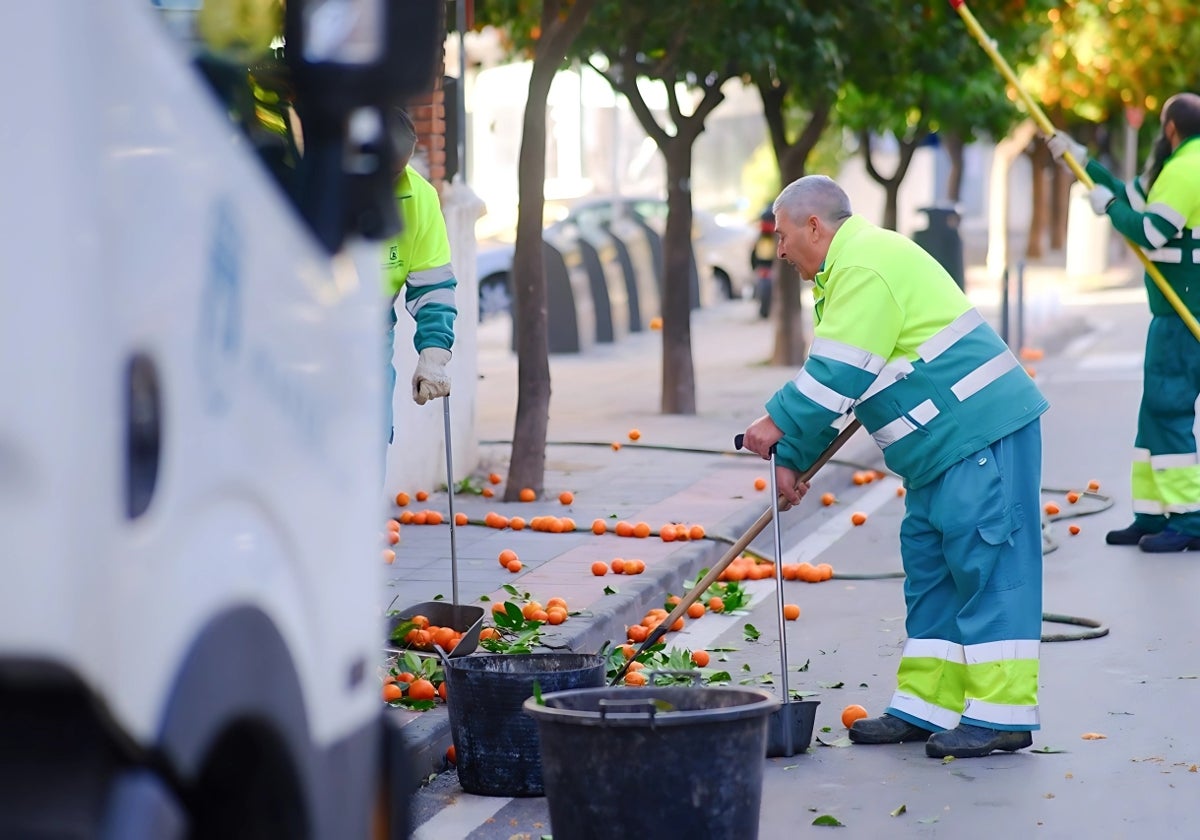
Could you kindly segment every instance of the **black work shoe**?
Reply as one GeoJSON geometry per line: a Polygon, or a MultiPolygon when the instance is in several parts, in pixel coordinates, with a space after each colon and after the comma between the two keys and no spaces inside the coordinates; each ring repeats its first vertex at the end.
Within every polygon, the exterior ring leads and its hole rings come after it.
{"type": "Polygon", "coordinates": [[[1135,524],[1133,524],[1123,529],[1109,531],[1106,535],[1106,543],[1110,545],[1138,545],[1142,538],[1156,533],[1144,529],[1135,524]]]}
{"type": "Polygon", "coordinates": [[[1139,540],[1138,545],[1141,551],[1151,553],[1166,553],[1179,552],[1187,550],[1200,550],[1200,537],[1180,533],[1168,527],[1159,533],[1145,536],[1139,540]]]}
{"type": "Polygon", "coordinates": [[[926,742],[926,753],[929,757],[940,758],[952,757],[956,758],[979,757],[985,756],[997,750],[1012,752],[1032,745],[1032,734],[1028,731],[997,730],[968,724],[960,723],[955,729],[939,732],[930,736],[926,742]]]}
{"type": "Polygon", "coordinates": [[[854,721],[849,730],[849,737],[852,742],[862,744],[891,744],[914,741],[923,741],[930,737],[931,731],[911,723],[899,717],[886,714],[873,718],[864,718],[854,721]]]}

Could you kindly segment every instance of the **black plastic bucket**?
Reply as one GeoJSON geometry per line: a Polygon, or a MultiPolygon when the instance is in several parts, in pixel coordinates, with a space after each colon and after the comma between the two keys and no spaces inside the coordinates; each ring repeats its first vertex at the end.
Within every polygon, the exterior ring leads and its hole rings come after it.
{"type": "Polygon", "coordinates": [[[523,702],[535,694],[535,682],[543,694],[605,685],[605,658],[595,654],[557,653],[474,655],[446,662],[447,704],[459,780],[464,791],[481,796],[543,796],[544,788],[537,723],[522,711],[523,702]]]}
{"type": "Polygon", "coordinates": [[[613,837],[695,837],[749,840],[757,838],[769,715],[781,706],[778,698],[759,689],[663,687],[570,690],[543,696],[542,706],[530,697],[523,709],[537,721],[552,831],[555,840],[606,840],[613,837]],[[626,772],[632,755],[642,762],[639,772],[626,772]]]}

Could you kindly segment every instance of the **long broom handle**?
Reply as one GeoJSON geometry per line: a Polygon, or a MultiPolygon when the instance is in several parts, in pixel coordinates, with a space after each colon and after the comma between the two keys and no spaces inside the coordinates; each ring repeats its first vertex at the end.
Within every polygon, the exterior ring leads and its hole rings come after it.
{"type": "MultiPolygon", "coordinates": [[[[1024,105],[1026,110],[1046,137],[1054,136],[1056,129],[1038,103],[1025,90],[1012,68],[999,53],[993,42],[965,4],[965,0],[949,0],[951,6],[963,20],[968,30],[1016,92],[1024,105]]],[[[1146,255],[1139,245],[1128,238],[1123,237],[1148,274],[1196,339],[1200,342],[1200,324],[1165,279],[1158,268],[1146,255]]],[[[1063,155],[1063,159],[1076,177],[1090,191],[1096,185],[1084,168],[1068,151],[1063,155]]]]}
{"type": "MultiPolygon", "coordinates": [[[[710,569],[706,575],[683,597],[666,619],[656,626],[632,657],[628,658],[611,681],[610,686],[616,685],[625,675],[631,663],[647,649],[659,641],[668,630],[705,591],[715,582],[730,563],[739,556],[773,519],[774,509],[768,508],[758,518],[710,569]]],[[[841,447],[861,426],[861,422],[855,417],[823,451],[812,465],[799,476],[800,482],[807,482],[824,466],[841,447]]]]}

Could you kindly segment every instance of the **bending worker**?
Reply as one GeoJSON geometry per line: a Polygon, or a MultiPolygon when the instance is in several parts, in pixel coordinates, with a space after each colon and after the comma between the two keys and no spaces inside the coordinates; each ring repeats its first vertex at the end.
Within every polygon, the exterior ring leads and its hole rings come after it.
{"type": "MultiPolygon", "coordinates": [[[[1144,278],[1152,317],[1146,337],[1142,391],[1131,471],[1131,490],[1134,521],[1128,527],[1107,533],[1106,542],[1115,545],[1137,545],[1144,552],[1174,552],[1200,549],[1200,451],[1196,431],[1196,404],[1200,396],[1200,343],[1147,272],[1144,278]]],[[[1117,232],[1142,248],[1193,317],[1200,313],[1200,95],[1183,92],[1167,100],[1161,112],[1161,131],[1142,175],[1126,185],[1096,161],[1087,159],[1086,149],[1061,131],[1047,141],[1056,160],[1069,151],[1096,184],[1087,197],[1095,214],[1108,216],[1117,232]]]]}
{"type": "Polygon", "coordinates": [[[437,190],[409,164],[416,145],[416,132],[410,117],[402,109],[393,109],[394,122],[391,128],[398,159],[395,186],[395,194],[403,224],[402,233],[385,244],[384,278],[385,290],[390,299],[386,354],[388,361],[387,415],[390,443],[395,435],[392,426],[392,403],[396,374],[393,363],[395,326],[397,322],[395,303],[403,289],[405,308],[415,320],[414,346],[419,356],[411,381],[413,399],[419,405],[450,394],[450,379],[445,367],[451,359],[456,315],[455,295],[456,281],[451,264],[450,246],[437,190]]]}
{"type": "Polygon", "coordinates": [[[900,531],[907,633],[894,692],[884,715],[855,721],[848,735],[856,744],[887,744],[921,740],[929,757],[973,757],[1028,747],[1039,724],[1037,696],[1042,607],[1042,549],[1040,523],[1041,415],[1049,405],[1022,366],[938,262],[913,241],[855,216],[846,193],[828,177],[812,174],[787,185],[775,201],[778,255],[814,282],[814,339],[804,367],[768,401],[766,414],[747,427],[744,443],[764,458],[776,447],[776,478],[785,505],[798,503],[809,487],[797,478],[836,436],[835,424],[852,410],[882,450],[886,465],[904,479],[906,511],[900,531]]]}

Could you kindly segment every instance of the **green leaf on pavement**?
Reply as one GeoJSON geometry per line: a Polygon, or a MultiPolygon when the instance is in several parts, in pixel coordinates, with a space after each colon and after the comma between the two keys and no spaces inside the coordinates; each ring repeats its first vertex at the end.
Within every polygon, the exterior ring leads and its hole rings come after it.
{"type": "Polygon", "coordinates": [[[840,681],[838,682],[828,683],[822,682],[817,684],[822,688],[831,689],[839,689],[844,687],[844,683],[840,681]]]}
{"type": "Polygon", "coordinates": [[[747,640],[754,641],[758,640],[762,634],[751,624],[748,623],[744,625],[744,635],[747,640]]]}
{"type": "Polygon", "coordinates": [[[1067,753],[1066,749],[1054,747],[1046,746],[1044,747],[1039,747],[1031,749],[1030,752],[1044,754],[1050,754],[1067,753]]]}
{"type": "Polygon", "coordinates": [[[831,815],[826,814],[817,817],[813,822],[812,825],[817,826],[821,826],[844,827],[844,824],[831,815]]]}
{"type": "Polygon", "coordinates": [[[902,804],[892,811],[890,812],[890,816],[894,817],[899,816],[905,814],[907,810],[906,805],[902,804]]]}
{"type": "Polygon", "coordinates": [[[603,594],[608,595],[618,594],[619,590],[616,589],[610,586],[605,586],[603,590],[603,594]]]}

